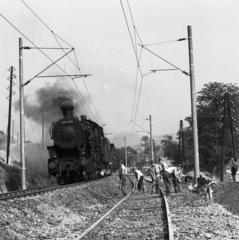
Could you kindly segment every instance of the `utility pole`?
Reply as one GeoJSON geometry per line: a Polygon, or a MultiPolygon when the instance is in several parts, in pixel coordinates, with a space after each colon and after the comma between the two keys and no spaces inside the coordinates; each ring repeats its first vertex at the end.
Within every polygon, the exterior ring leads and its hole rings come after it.
{"type": "Polygon", "coordinates": [[[14,77],[13,72],[15,70],[12,65],[10,69],[10,86],[6,89],[9,89],[9,103],[8,120],[8,125],[7,142],[7,164],[9,164],[10,147],[11,133],[11,116],[12,100],[12,93],[13,79],[15,76],[14,77]]]}
{"type": "MultiPolygon", "coordinates": [[[[43,110],[42,110],[42,150],[44,149],[44,105],[43,105],[43,110]]],[[[43,103],[44,104],[44,103],[43,103]]]]}
{"type": "Polygon", "coordinates": [[[151,160],[150,158],[151,161],[151,165],[153,162],[153,149],[152,134],[152,122],[151,115],[149,115],[150,127],[150,154],[151,160]]]}
{"type": "Polygon", "coordinates": [[[126,136],[122,139],[124,139],[125,145],[125,160],[126,174],[127,172],[127,149],[126,140],[126,136]]]}
{"type": "Polygon", "coordinates": [[[183,121],[181,120],[180,119],[180,123],[179,138],[179,143],[178,158],[178,164],[179,164],[183,161],[180,161],[181,157],[181,149],[180,147],[182,142],[183,157],[184,169],[185,173],[187,169],[186,168],[185,154],[184,139],[183,125],[183,121]]]}
{"type": "Polygon", "coordinates": [[[195,80],[194,66],[193,51],[192,35],[192,31],[191,26],[188,26],[188,37],[189,57],[189,61],[190,75],[190,79],[191,99],[191,106],[193,125],[193,129],[194,149],[194,184],[197,184],[197,179],[199,176],[200,169],[199,168],[199,158],[198,139],[198,135],[197,118],[196,99],[195,80]]]}
{"type": "Polygon", "coordinates": [[[22,190],[25,190],[26,188],[26,175],[25,156],[25,136],[24,131],[25,133],[24,118],[24,95],[23,76],[23,53],[22,40],[23,39],[19,38],[19,84],[20,108],[20,158],[22,169],[22,183],[21,181],[22,190]]]}
{"type": "Polygon", "coordinates": [[[233,150],[234,160],[237,161],[236,155],[236,151],[234,138],[233,129],[232,118],[231,109],[230,100],[229,93],[226,93],[227,97],[228,109],[229,118],[230,122],[230,126],[231,134],[232,142],[233,150]]]}
{"type": "Polygon", "coordinates": [[[177,164],[180,164],[180,152],[181,138],[181,124],[182,120],[180,120],[180,126],[179,135],[179,139],[178,152],[178,159],[177,164]]]}
{"type": "Polygon", "coordinates": [[[182,136],[181,134],[182,138],[182,142],[183,156],[183,160],[185,167],[184,166],[184,171],[187,172],[187,169],[185,155],[185,151],[184,138],[183,123],[181,120],[181,124],[182,136]]]}
{"type": "Polygon", "coordinates": [[[223,121],[223,129],[222,144],[222,153],[221,168],[221,179],[220,179],[223,183],[224,179],[224,152],[225,152],[224,148],[225,144],[226,128],[226,114],[227,98],[227,92],[224,97],[224,106],[223,121]]]}
{"type": "Polygon", "coordinates": [[[155,160],[156,153],[155,144],[155,140],[153,138],[153,149],[154,157],[153,162],[155,162],[156,158],[155,160]]]}
{"type": "Polygon", "coordinates": [[[224,159],[225,147],[226,129],[226,119],[227,117],[226,110],[228,110],[229,119],[230,127],[232,142],[233,150],[234,160],[237,161],[236,154],[235,144],[233,130],[232,117],[231,113],[231,109],[229,93],[227,91],[224,96],[224,106],[223,123],[223,133],[222,152],[221,169],[221,179],[220,179],[223,183],[224,179],[224,159]]]}
{"type": "Polygon", "coordinates": [[[14,140],[14,120],[12,120],[12,143],[14,140]]]}

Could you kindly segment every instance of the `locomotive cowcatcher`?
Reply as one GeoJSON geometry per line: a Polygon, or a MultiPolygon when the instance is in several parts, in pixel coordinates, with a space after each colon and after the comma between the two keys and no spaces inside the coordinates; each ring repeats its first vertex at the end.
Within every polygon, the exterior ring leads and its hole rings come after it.
{"type": "Polygon", "coordinates": [[[104,136],[103,129],[95,122],[86,119],[86,116],[81,116],[81,119],[75,116],[73,111],[74,107],[72,102],[64,102],[61,106],[64,117],[56,122],[53,122],[50,129],[50,136],[54,143],[53,146],[48,146],[47,148],[49,152],[48,169],[49,176],[56,177],[58,184],[62,184],[72,182],[84,181],[97,178],[97,174],[103,170],[107,170],[109,174],[111,163],[114,159],[114,144],[109,144],[108,140],[104,136]]]}

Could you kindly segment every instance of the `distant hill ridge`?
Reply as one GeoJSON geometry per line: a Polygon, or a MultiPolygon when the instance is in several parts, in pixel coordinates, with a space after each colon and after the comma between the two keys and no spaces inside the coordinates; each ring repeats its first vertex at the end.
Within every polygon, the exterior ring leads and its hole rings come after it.
{"type": "MultiPolygon", "coordinates": [[[[116,135],[109,139],[111,143],[114,143],[115,147],[118,148],[124,147],[125,145],[124,137],[126,136],[126,145],[129,146],[135,146],[140,145],[141,141],[141,138],[144,136],[134,133],[125,132],[117,134],[116,135]]],[[[162,142],[161,141],[165,135],[156,135],[158,136],[153,136],[153,140],[154,139],[156,144],[158,145],[162,142]]],[[[145,135],[147,135],[146,133],[145,135]]]]}

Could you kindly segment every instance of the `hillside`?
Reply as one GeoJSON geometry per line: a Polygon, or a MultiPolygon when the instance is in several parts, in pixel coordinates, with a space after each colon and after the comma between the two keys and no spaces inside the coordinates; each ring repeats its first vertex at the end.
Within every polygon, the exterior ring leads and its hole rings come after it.
{"type": "MultiPolygon", "coordinates": [[[[141,141],[141,139],[143,135],[141,135],[133,133],[134,134],[127,132],[123,132],[125,133],[120,133],[115,135],[114,137],[110,138],[109,139],[111,143],[114,143],[116,148],[120,148],[125,146],[125,143],[123,138],[126,136],[127,140],[126,141],[126,145],[129,146],[133,146],[140,145],[141,141]]],[[[155,135],[157,136],[153,136],[153,138],[155,141],[156,145],[160,145],[161,143],[162,138],[163,140],[164,135],[155,135]]],[[[146,133],[145,135],[147,135],[146,133]]]]}

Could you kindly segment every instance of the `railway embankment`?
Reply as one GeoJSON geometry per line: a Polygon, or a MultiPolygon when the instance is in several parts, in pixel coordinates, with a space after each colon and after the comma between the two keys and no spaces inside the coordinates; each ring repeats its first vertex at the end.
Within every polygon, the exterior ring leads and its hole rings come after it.
{"type": "MultiPolygon", "coordinates": [[[[58,190],[38,196],[10,200],[0,202],[0,239],[8,240],[9,239],[60,239],[73,239],[78,237],[82,232],[103,215],[123,197],[118,187],[118,179],[113,176],[100,181],[88,183],[80,186],[58,190]]],[[[214,191],[214,201],[205,200],[205,196],[194,193],[188,191],[186,184],[182,193],[176,194],[172,194],[168,199],[175,240],[194,239],[224,239],[238,239],[239,233],[239,211],[238,204],[239,183],[219,183],[214,191]]]]}
{"type": "Polygon", "coordinates": [[[38,239],[73,239],[86,228],[96,221],[102,215],[106,212],[122,197],[121,193],[114,182],[115,177],[111,179],[107,178],[97,182],[86,183],[85,185],[58,190],[38,196],[10,200],[0,202],[0,239],[8,240],[17,239],[27,239],[31,240],[38,239]]]}
{"type": "Polygon", "coordinates": [[[238,198],[239,192],[239,183],[225,182],[227,183],[218,183],[213,193],[213,201],[205,199],[205,195],[200,195],[187,191],[186,185],[181,194],[174,194],[168,199],[171,215],[175,240],[198,239],[203,240],[210,239],[223,240],[238,239],[239,233],[239,202],[238,198]]]}

